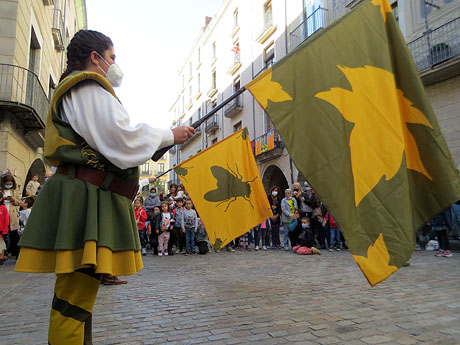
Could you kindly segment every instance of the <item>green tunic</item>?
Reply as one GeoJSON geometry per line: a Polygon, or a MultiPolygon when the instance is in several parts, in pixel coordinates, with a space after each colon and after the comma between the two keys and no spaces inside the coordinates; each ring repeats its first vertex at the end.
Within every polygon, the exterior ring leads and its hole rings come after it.
{"type": "MultiPolygon", "coordinates": [[[[132,207],[131,200],[121,195],[103,189],[104,184],[100,187],[76,178],[72,174],[66,175],[56,173],[48,180],[40,192],[29,218],[19,245],[23,247],[46,250],[70,250],[83,248],[86,241],[96,241],[98,247],[107,247],[113,251],[140,250],[139,237],[132,207]]],[[[131,184],[137,184],[139,177],[138,166],[124,170],[115,166],[101,154],[89,146],[82,137],[75,132],[69,124],[63,121],[60,112],[62,99],[73,86],[83,82],[97,83],[108,91],[116,98],[113,89],[106,79],[96,73],[88,72],[75,72],[63,80],[58,86],[50,106],[45,132],[45,156],[53,165],[58,166],[68,164],[81,165],[108,172],[109,176],[107,185],[110,181],[111,177],[116,176],[131,184]]]]}

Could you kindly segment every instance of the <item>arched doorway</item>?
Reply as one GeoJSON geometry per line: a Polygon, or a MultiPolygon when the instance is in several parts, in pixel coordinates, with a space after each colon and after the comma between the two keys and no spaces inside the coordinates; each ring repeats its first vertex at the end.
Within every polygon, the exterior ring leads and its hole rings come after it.
{"type": "Polygon", "coordinates": [[[290,187],[281,169],[274,165],[270,165],[265,171],[262,180],[265,190],[268,193],[271,187],[276,185],[279,186],[282,195],[284,196],[284,190],[290,187]]]}
{"type": "Polygon", "coordinates": [[[46,171],[45,166],[42,160],[40,159],[36,159],[31,165],[27,174],[24,184],[23,188],[22,195],[26,194],[25,188],[26,190],[27,183],[31,180],[33,176],[38,175],[39,179],[39,181],[42,185],[44,183],[44,179],[45,171],[46,171]]]}

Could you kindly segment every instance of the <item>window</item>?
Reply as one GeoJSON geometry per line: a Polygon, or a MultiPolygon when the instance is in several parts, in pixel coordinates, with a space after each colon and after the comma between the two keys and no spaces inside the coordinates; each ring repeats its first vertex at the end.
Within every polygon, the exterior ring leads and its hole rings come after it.
{"type": "Polygon", "coordinates": [[[198,72],[197,79],[197,93],[200,93],[201,89],[200,84],[200,75],[198,72]]]}
{"type": "Polygon", "coordinates": [[[190,60],[189,65],[189,76],[192,77],[192,63],[190,60]]]}
{"type": "Polygon", "coordinates": [[[192,85],[190,85],[189,88],[189,105],[192,104],[192,85]]]}
{"type": "Polygon", "coordinates": [[[202,114],[202,110],[201,105],[198,109],[197,113],[198,117],[198,120],[201,119],[202,114]]]}
{"type": "Polygon", "coordinates": [[[215,41],[212,45],[212,56],[213,60],[217,58],[216,53],[216,44],[215,41]]]}
{"type": "Polygon", "coordinates": [[[216,138],[215,138],[211,140],[211,145],[213,145],[217,143],[218,139],[216,138]]]}
{"type": "Polygon", "coordinates": [[[233,132],[236,132],[242,129],[242,121],[239,121],[238,123],[233,126],[233,132]]]}
{"type": "Polygon", "coordinates": [[[264,50],[263,57],[265,66],[270,66],[273,64],[274,58],[274,42],[272,41],[264,50]]]}
{"type": "Polygon", "coordinates": [[[234,29],[238,27],[239,26],[238,23],[238,9],[236,9],[233,14],[233,27],[234,29]]]}
{"type": "Polygon", "coordinates": [[[268,1],[264,4],[264,30],[268,29],[271,25],[272,26],[273,21],[272,20],[272,0],[268,1]]]}
{"type": "Polygon", "coordinates": [[[182,75],[182,88],[184,91],[185,87],[185,77],[183,73],[182,75]]]}
{"type": "Polygon", "coordinates": [[[233,83],[233,93],[234,93],[240,89],[240,77],[238,77],[233,83]]]}
{"type": "Polygon", "coordinates": [[[197,60],[198,64],[197,68],[201,63],[201,49],[202,48],[198,47],[197,54],[197,60]]]}
{"type": "Polygon", "coordinates": [[[149,174],[150,170],[149,172],[149,163],[144,163],[142,166],[142,172],[145,176],[145,174],[149,174]]]}
{"type": "MultiPolygon", "coordinates": [[[[166,170],[164,170],[165,166],[164,163],[158,163],[158,173],[162,173],[166,170]]],[[[148,164],[147,162],[146,164],[148,164]]]]}
{"type": "Polygon", "coordinates": [[[215,69],[212,73],[212,89],[217,89],[216,84],[217,84],[216,81],[216,71],[215,69]]]}

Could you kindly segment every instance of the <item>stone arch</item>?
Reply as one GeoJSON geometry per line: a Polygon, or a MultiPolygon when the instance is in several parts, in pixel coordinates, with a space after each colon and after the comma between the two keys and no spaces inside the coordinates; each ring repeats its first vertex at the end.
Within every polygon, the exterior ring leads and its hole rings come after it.
{"type": "Polygon", "coordinates": [[[275,185],[279,186],[281,193],[284,194],[284,190],[290,187],[287,180],[283,172],[278,166],[274,165],[270,165],[265,169],[262,180],[265,189],[267,193],[269,192],[271,187],[275,185]]]}
{"type": "Polygon", "coordinates": [[[40,158],[36,158],[33,162],[30,167],[26,176],[25,182],[23,188],[22,195],[26,194],[25,188],[26,190],[27,183],[31,180],[34,175],[38,175],[39,179],[39,181],[42,185],[44,182],[44,178],[46,170],[44,163],[40,158]]]}

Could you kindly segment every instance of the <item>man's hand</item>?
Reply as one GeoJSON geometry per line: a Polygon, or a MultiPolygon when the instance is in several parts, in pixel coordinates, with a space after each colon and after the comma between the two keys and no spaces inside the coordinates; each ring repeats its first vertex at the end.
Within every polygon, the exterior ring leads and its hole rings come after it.
{"type": "Polygon", "coordinates": [[[173,128],[172,130],[174,137],[174,144],[182,144],[184,143],[195,134],[195,130],[193,127],[187,126],[181,126],[179,127],[173,128]]]}

